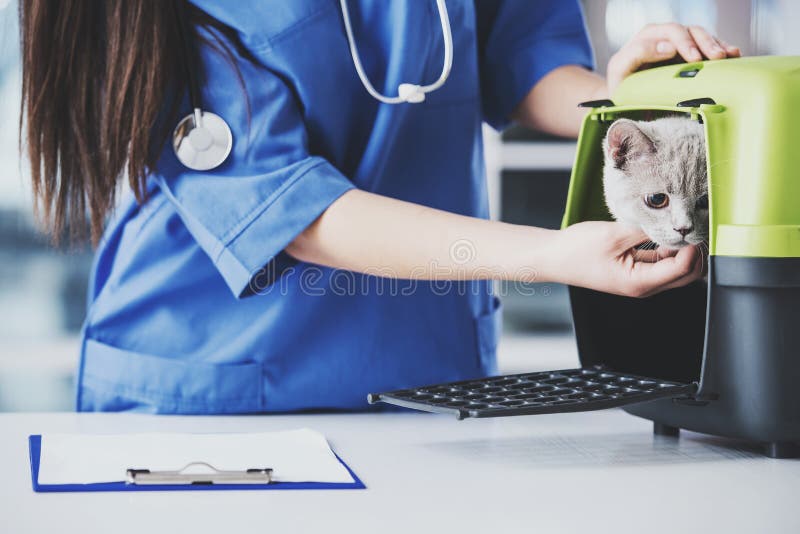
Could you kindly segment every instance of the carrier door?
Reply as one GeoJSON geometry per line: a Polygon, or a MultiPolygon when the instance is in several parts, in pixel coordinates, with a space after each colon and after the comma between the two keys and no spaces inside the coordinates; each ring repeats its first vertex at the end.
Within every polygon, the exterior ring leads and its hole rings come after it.
{"type": "Polygon", "coordinates": [[[447,383],[369,395],[370,404],[381,402],[428,412],[450,413],[461,419],[469,417],[477,418],[587,411],[619,407],[664,398],[689,399],[696,391],[697,383],[684,383],[662,380],[613,371],[598,367],[528,373],[494,377],[483,379],[447,383]]]}

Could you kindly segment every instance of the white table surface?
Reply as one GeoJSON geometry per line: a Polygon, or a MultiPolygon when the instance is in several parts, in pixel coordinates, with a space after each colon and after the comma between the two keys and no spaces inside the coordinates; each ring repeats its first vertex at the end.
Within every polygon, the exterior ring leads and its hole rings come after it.
{"type": "Polygon", "coordinates": [[[181,417],[120,414],[0,414],[0,532],[17,534],[30,532],[133,533],[184,532],[189,533],[308,532],[422,533],[591,532],[638,533],[741,532],[798,533],[800,528],[797,492],[800,487],[800,461],[767,459],[746,444],[684,432],[679,439],[652,437],[650,423],[618,411],[458,421],[442,415],[407,413],[218,417],[181,417]],[[55,432],[117,433],[150,431],[241,432],[298,428],[305,426],[324,432],[334,448],[369,487],[365,490],[151,492],[35,494],[31,489],[27,444],[28,434],[55,432]]]}

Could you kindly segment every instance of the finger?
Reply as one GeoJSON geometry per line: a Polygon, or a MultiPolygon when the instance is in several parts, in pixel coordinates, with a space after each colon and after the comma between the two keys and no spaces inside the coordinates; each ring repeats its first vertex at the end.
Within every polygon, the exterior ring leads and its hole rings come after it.
{"type": "Polygon", "coordinates": [[[688,62],[692,62],[701,61],[703,58],[693,38],[686,27],[676,23],[662,24],[653,26],[649,31],[652,35],[652,37],[660,41],[665,40],[669,41],[677,50],[681,57],[688,62]]]}
{"type": "Polygon", "coordinates": [[[727,53],[714,37],[703,28],[699,26],[691,26],[688,29],[691,36],[703,54],[710,59],[723,59],[727,57],[727,53]]]}
{"type": "Polygon", "coordinates": [[[725,55],[725,57],[734,57],[727,53],[728,52],[726,47],[718,37],[714,36],[712,36],[716,42],[719,47],[724,51],[725,55]]]}
{"type": "Polygon", "coordinates": [[[658,250],[652,249],[634,249],[632,252],[634,261],[637,262],[653,263],[659,260],[658,250]]]}
{"type": "Polygon", "coordinates": [[[652,263],[658,261],[677,255],[679,249],[669,249],[661,247],[651,249],[634,249],[633,254],[634,261],[640,261],[652,263]]]}
{"type": "Polygon", "coordinates": [[[728,57],[741,57],[741,50],[739,47],[729,44],[725,41],[721,39],[717,38],[722,47],[725,48],[728,57]]]}
{"type": "Polygon", "coordinates": [[[685,284],[701,276],[702,268],[699,251],[694,247],[684,247],[674,256],[666,258],[654,263],[635,263],[631,273],[636,287],[640,288],[640,294],[653,294],[664,289],[671,284],[680,282],[685,284]]]}
{"type": "Polygon", "coordinates": [[[697,276],[694,272],[689,275],[680,278],[666,285],[655,288],[648,292],[643,295],[643,298],[649,297],[651,296],[667,290],[676,288],[683,287],[697,280],[703,276],[697,276]]]}
{"type": "Polygon", "coordinates": [[[689,274],[674,281],[659,289],[658,291],[682,287],[697,280],[705,275],[706,271],[705,267],[706,263],[702,256],[698,258],[698,259],[694,270],[689,274]]]}
{"type": "Polygon", "coordinates": [[[613,238],[614,245],[620,254],[624,254],[631,249],[636,246],[649,241],[649,237],[639,226],[620,222],[612,222],[612,228],[614,229],[613,238]]]}
{"type": "Polygon", "coordinates": [[[650,63],[655,63],[673,58],[677,54],[677,49],[669,40],[659,39],[642,38],[631,42],[618,53],[616,59],[617,63],[616,68],[626,74],[634,72],[644,65],[650,63]]]}
{"type": "Polygon", "coordinates": [[[661,291],[683,287],[692,283],[703,277],[697,275],[693,272],[692,274],[681,278],[659,289],[661,291]]]}
{"type": "Polygon", "coordinates": [[[689,247],[695,250],[688,256],[694,258],[691,272],[666,285],[663,289],[669,289],[686,285],[704,276],[706,262],[704,256],[697,247],[689,247]]]}
{"type": "Polygon", "coordinates": [[[680,249],[673,249],[661,247],[657,249],[657,250],[659,254],[660,258],[665,259],[663,258],[673,257],[677,255],[679,253],[680,249]]]}

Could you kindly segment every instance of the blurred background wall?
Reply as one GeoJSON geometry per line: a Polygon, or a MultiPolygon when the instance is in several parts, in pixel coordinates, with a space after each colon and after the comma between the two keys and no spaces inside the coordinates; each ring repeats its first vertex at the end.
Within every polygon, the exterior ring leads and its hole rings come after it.
{"type": "MultiPolygon", "coordinates": [[[[19,85],[19,57],[16,0],[0,0],[0,106],[4,119],[0,124],[0,158],[3,174],[0,178],[0,411],[29,410],[72,410],[72,381],[78,353],[78,334],[84,317],[87,276],[92,254],[88,247],[54,251],[35,229],[26,171],[18,149],[19,85]]],[[[730,43],[738,44],[746,54],[800,54],[800,1],[786,0],[584,0],[584,8],[600,71],[610,56],[645,23],[670,21],[707,26],[730,43]]],[[[501,135],[487,129],[486,147],[493,216],[510,222],[558,227],[574,152],[574,142],[513,127],[501,135]]],[[[505,307],[505,329],[501,349],[501,367],[505,372],[534,366],[531,356],[543,342],[558,352],[570,344],[569,312],[564,288],[554,285],[540,286],[498,285],[505,307]]]]}

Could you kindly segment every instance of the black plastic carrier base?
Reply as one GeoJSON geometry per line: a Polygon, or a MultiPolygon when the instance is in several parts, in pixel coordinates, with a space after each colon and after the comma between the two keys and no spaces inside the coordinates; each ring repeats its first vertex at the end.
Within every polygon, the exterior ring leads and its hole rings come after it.
{"type": "Polygon", "coordinates": [[[664,398],[688,398],[696,391],[697,385],[667,381],[608,371],[599,367],[518,374],[434,385],[369,395],[369,403],[383,402],[424,411],[455,414],[460,420],[469,417],[479,418],[599,410],[664,398]]]}
{"type": "Polygon", "coordinates": [[[581,368],[510,375],[426,386],[369,395],[370,403],[382,402],[424,411],[454,414],[460,419],[586,411],[618,407],[654,422],[654,433],[660,436],[677,436],[681,429],[741,439],[763,444],[765,455],[776,458],[800,458],[800,330],[797,326],[800,298],[800,258],[756,258],[710,257],[708,283],[698,282],[644,299],[627,298],[570,286],[569,290],[581,368]],[[658,331],[672,334],[655,336],[658,331]]]}

